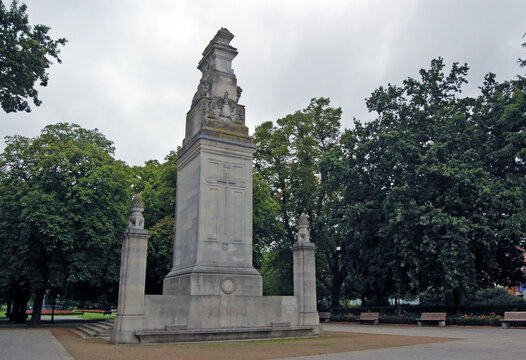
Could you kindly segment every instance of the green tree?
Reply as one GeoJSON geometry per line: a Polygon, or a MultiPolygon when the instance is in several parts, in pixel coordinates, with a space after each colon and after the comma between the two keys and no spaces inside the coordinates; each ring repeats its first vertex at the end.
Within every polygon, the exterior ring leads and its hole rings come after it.
{"type": "Polygon", "coordinates": [[[134,181],[133,186],[135,192],[140,192],[145,203],[145,228],[149,230],[150,234],[148,245],[146,281],[146,294],[161,294],[164,278],[172,268],[172,259],[174,235],[174,220],[176,193],[177,171],[176,161],[178,156],[176,152],[170,152],[162,163],[156,160],[149,160],[142,166],[133,168],[134,181]]]}
{"type": "MultiPolygon", "coordinates": [[[[256,172],[253,177],[253,234],[252,238],[253,242],[253,264],[256,269],[261,270],[265,261],[264,257],[266,253],[272,249],[275,244],[278,244],[284,235],[282,223],[278,221],[279,208],[277,204],[273,201],[269,184],[263,181],[260,174],[256,172]]],[[[264,276],[263,281],[265,282],[269,279],[264,276]]]]}
{"type": "Polygon", "coordinates": [[[39,106],[41,102],[38,97],[38,92],[34,86],[38,80],[40,86],[47,86],[49,78],[46,71],[52,63],[51,59],[56,59],[58,63],[61,63],[59,46],[66,43],[64,37],[54,41],[48,34],[49,27],[42,25],[36,25],[32,28],[29,24],[28,17],[25,12],[27,8],[25,4],[18,5],[17,1],[13,0],[9,9],[0,0],[0,102],[3,109],[6,113],[21,111],[31,112],[31,108],[26,100],[30,97],[35,105],[39,106]]]}
{"type": "Polygon", "coordinates": [[[87,130],[73,124],[59,124],[46,126],[38,137],[31,139],[19,136],[6,137],[6,147],[0,158],[0,243],[3,250],[0,254],[1,262],[5,265],[0,273],[0,285],[3,290],[30,291],[35,297],[32,322],[39,324],[42,302],[45,292],[52,287],[80,300],[91,299],[104,293],[116,296],[118,287],[120,248],[120,239],[129,212],[130,180],[125,164],[112,158],[114,149],[111,142],[96,130],[87,130]]]}
{"type": "Polygon", "coordinates": [[[344,226],[352,255],[349,259],[351,275],[356,277],[357,290],[365,298],[377,298],[372,302],[385,302],[386,297],[437,291],[446,295],[447,301],[460,303],[465,293],[477,286],[486,286],[494,281],[505,286],[520,281],[524,276],[519,269],[523,263],[518,248],[524,235],[524,183],[524,93],[519,82],[496,84],[493,76],[487,77],[482,96],[477,99],[459,97],[462,84],[466,82],[467,66],[453,65],[449,74],[444,74],[443,59],[434,59],[429,70],[420,70],[421,80],[408,78],[401,87],[391,85],[377,89],[367,101],[369,109],[380,114],[377,119],[364,125],[358,123],[343,136],[345,166],[339,181],[345,184],[342,208],[345,215],[344,226]]]}
{"type": "Polygon", "coordinates": [[[164,277],[172,270],[173,258],[173,253],[174,231],[175,225],[173,216],[165,216],[148,229],[150,236],[148,242],[147,259],[146,286],[145,290],[147,294],[162,294],[162,288],[164,277]]]}
{"type": "Polygon", "coordinates": [[[306,213],[311,223],[311,239],[318,247],[318,284],[321,297],[332,296],[332,304],[338,304],[340,291],[346,270],[336,254],[339,240],[332,229],[333,223],[324,215],[327,204],[332,195],[326,192],[330,189],[321,183],[321,164],[324,158],[338,151],[341,109],[330,107],[330,100],[325,98],[312,99],[307,108],[278,120],[275,126],[272,122],[265,122],[256,128],[254,142],[256,146],[255,159],[255,171],[269,187],[271,196],[277,206],[278,219],[283,233],[280,238],[271,243],[272,254],[264,257],[273,264],[263,266],[263,273],[267,269],[274,274],[277,284],[268,288],[292,291],[292,258],[291,247],[296,240],[296,220],[302,212],[306,213]],[[280,272],[272,272],[272,268],[279,268],[280,272]]]}

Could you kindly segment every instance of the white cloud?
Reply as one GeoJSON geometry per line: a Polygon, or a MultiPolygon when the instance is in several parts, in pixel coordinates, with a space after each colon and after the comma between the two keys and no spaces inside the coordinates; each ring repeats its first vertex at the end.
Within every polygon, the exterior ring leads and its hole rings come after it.
{"type": "Polygon", "coordinates": [[[456,0],[294,1],[289,0],[245,1],[236,0],[172,1],[108,1],[26,0],[30,22],[49,25],[53,37],[63,36],[70,40],[62,52],[63,64],[51,66],[49,86],[39,92],[44,103],[29,114],[0,114],[0,136],[15,135],[36,136],[44,125],[61,121],[75,122],[86,128],[97,128],[116,144],[116,157],[135,165],[151,159],[161,159],[182,143],[186,114],[200,77],[196,67],[204,48],[220,27],[226,27],[236,35],[232,43],[240,51],[232,66],[244,91],[240,102],[246,106],[247,124],[252,132],[262,121],[273,120],[305,107],[313,97],[331,97],[332,105],[343,107],[343,126],[350,127],[354,116],[367,121],[375,116],[367,113],[364,100],[377,86],[400,82],[409,76],[418,76],[418,69],[429,66],[431,59],[442,55],[448,64],[454,61],[467,62],[471,68],[466,94],[475,94],[485,72],[496,72],[500,80],[510,79],[520,72],[516,59],[524,55],[521,47],[526,5],[523,1],[456,0]]]}

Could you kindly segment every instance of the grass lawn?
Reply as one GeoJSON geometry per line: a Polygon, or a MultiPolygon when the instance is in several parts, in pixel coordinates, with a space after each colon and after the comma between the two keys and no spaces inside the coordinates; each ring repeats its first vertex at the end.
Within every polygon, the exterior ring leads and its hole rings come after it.
{"type": "Polygon", "coordinates": [[[115,317],[115,313],[113,313],[110,315],[105,315],[102,313],[86,312],[85,311],[81,317],[87,319],[98,319],[102,320],[105,319],[114,319],[115,317]]]}

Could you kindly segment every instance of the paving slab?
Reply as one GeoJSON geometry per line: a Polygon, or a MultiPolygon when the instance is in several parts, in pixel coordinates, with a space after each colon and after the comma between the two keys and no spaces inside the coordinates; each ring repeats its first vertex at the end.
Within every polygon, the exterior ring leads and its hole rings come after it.
{"type": "Polygon", "coordinates": [[[445,359],[466,360],[497,360],[525,358],[526,350],[526,329],[505,329],[498,327],[444,327],[388,326],[323,324],[324,330],[374,334],[441,337],[454,338],[459,339],[453,341],[379,349],[315,356],[286,358],[292,360],[377,360],[385,359],[394,360],[441,360],[445,359]]]}
{"type": "Polygon", "coordinates": [[[5,328],[0,330],[0,360],[74,360],[72,356],[68,353],[48,329],[29,329],[5,328]]]}

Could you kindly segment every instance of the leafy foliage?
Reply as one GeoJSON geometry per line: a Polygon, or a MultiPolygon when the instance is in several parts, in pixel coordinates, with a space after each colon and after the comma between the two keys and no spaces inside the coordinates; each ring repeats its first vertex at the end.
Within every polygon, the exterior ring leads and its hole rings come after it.
{"type": "Polygon", "coordinates": [[[518,248],[524,235],[524,183],[526,173],[524,165],[524,130],[526,126],[523,82],[495,83],[493,74],[488,75],[480,98],[460,98],[461,85],[466,82],[467,66],[453,65],[448,75],[444,74],[443,59],[434,59],[429,70],[420,70],[421,80],[408,78],[401,87],[391,85],[378,88],[367,101],[369,109],[378,113],[378,119],[363,125],[359,122],[343,136],[344,170],[333,168],[332,175],[345,185],[341,206],[345,215],[344,226],[350,254],[348,259],[355,289],[365,299],[373,299],[372,303],[383,304],[388,297],[432,291],[448,295],[448,301],[461,302],[463,295],[477,285],[485,287],[496,282],[503,285],[511,285],[524,280],[522,254],[518,248]]]}
{"type": "Polygon", "coordinates": [[[341,109],[330,107],[330,100],[325,98],[313,99],[305,109],[278,120],[276,124],[266,122],[257,127],[254,137],[256,147],[255,158],[255,175],[269,186],[270,194],[276,206],[278,225],[271,225],[278,229],[274,238],[267,242],[267,248],[270,252],[264,261],[270,261],[272,265],[267,264],[263,266],[264,280],[266,272],[271,274],[276,284],[269,284],[264,288],[274,295],[274,290],[288,289],[287,294],[292,290],[292,254],[290,248],[296,240],[296,221],[302,212],[306,213],[311,223],[311,240],[318,245],[319,292],[324,296],[331,296],[338,302],[340,289],[345,278],[345,267],[340,261],[336,249],[341,241],[333,230],[334,222],[328,205],[334,195],[329,190],[321,181],[323,159],[338,153],[339,146],[341,109]],[[277,273],[269,268],[281,269],[277,273]]]}
{"type": "Polygon", "coordinates": [[[35,294],[35,308],[33,319],[39,321],[39,310],[44,292],[52,287],[81,300],[92,298],[100,294],[116,294],[119,274],[118,262],[114,260],[120,257],[120,235],[125,227],[129,204],[129,180],[124,163],[113,159],[113,144],[96,130],[86,130],[76,125],[61,123],[45,127],[40,136],[32,139],[19,136],[7,137],[4,153],[0,157],[0,203],[0,240],[3,251],[0,255],[3,266],[0,275],[2,288],[28,289],[35,294]]]}
{"type": "Polygon", "coordinates": [[[178,153],[172,152],[165,157],[163,164],[155,160],[147,161],[143,167],[135,167],[131,170],[134,176],[133,187],[134,192],[140,192],[145,203],[145,228],[149,230],[150,236],[148,246],[146,280],[146,293],[151,294],[162,294],[163,279],[172,268],[172,259],[174,235],[174,214],[176,194],[177,170],[176,161],[178,153]]]}
{"type": "Polygon", "coordinates": [[[50,59],[55,59],[61,63],[59,46],[66,43],[64,37],[54,41],[48,34],[49,27],[42,25],[36,25],[32,28],[28,22],[28,17],[25,12],[27,8],[25,4],[18,5],[17,1],[13,0],[9,10],[5,6],[0,0],[0,101],[3,110],[7,113],[21,111],[31,112],[31,108],[25,99],[30,98],[37,107],[41,104],[35,84],[38,80],[40,86],[48,86],[48,75],[46,71],[52,63],[50,59]]]}

